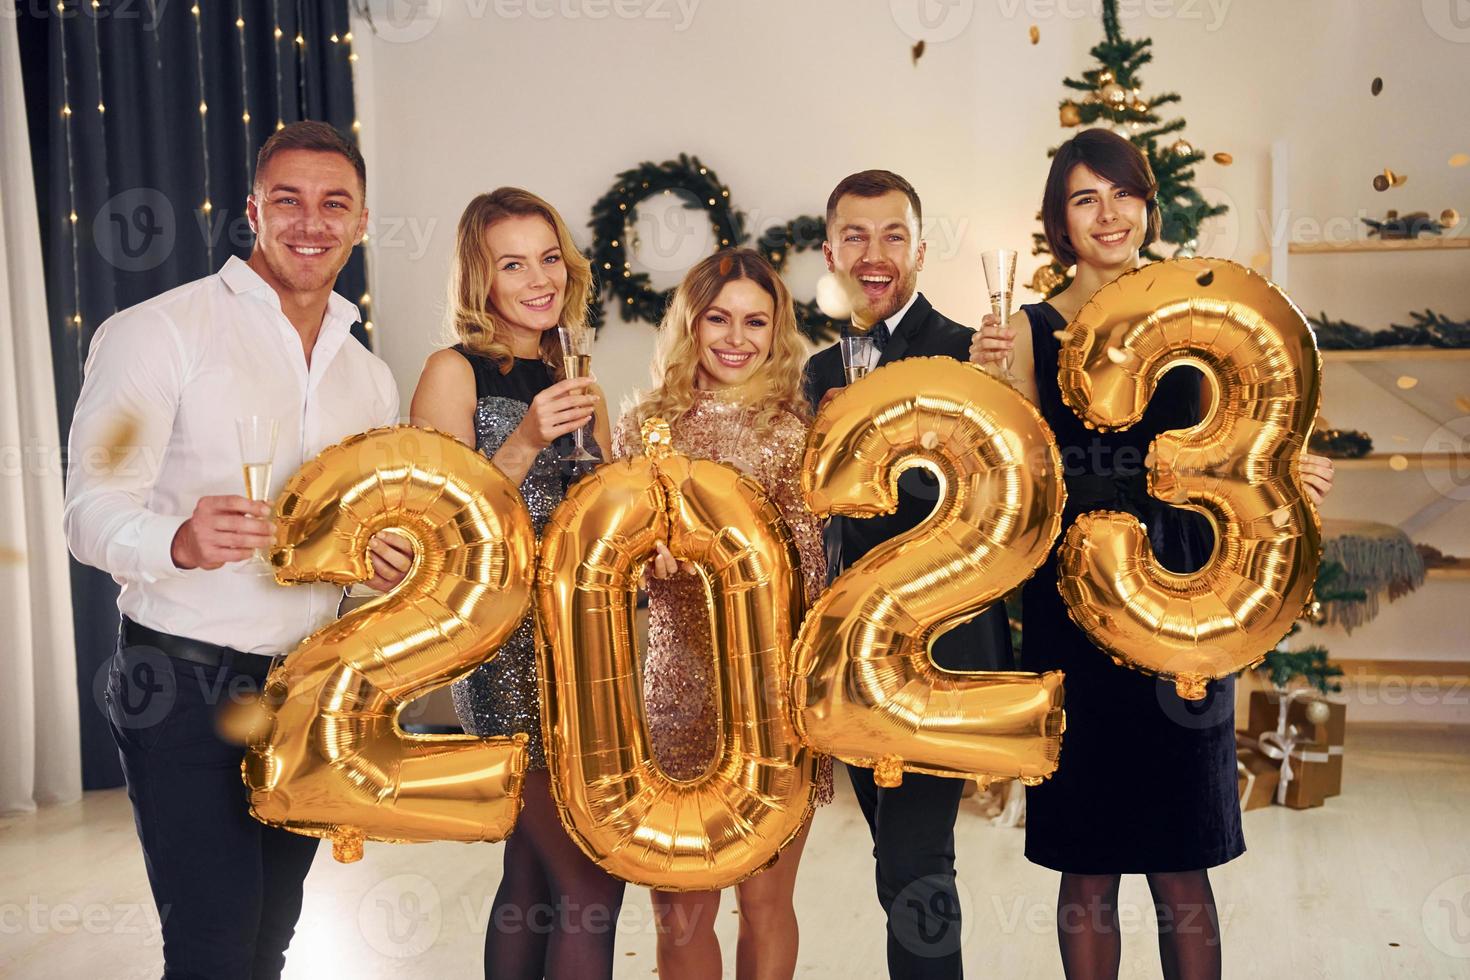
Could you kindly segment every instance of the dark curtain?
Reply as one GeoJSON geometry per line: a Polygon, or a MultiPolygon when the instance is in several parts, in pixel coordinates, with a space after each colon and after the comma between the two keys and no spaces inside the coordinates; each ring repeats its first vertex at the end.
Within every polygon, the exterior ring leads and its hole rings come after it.
{"type": "MultiPolygon", "coordinates": [[[[46,265],[47,293],[61,433],[68,433],[91,335],[110,314],[219,269],[231,254],[246,257],[253,243],[243,209],[258,148],[280,122],[317,118],[353,135],[355,116],[347,0],[98,0],[66,0],[62,3],[19,2],[23,68],[46,265]]],[[[72,582],[81,716],[84,787],[120,786],[122,778],[95,684],[115,645],[117,588],[108,575],[72,562],[72,582]]],[[[366,291],[363,252],[358,249],[338,280],[337,290],[356,303],[366,291]]],[[[361,323],[353,330],[366,342],[361,323]]]]}

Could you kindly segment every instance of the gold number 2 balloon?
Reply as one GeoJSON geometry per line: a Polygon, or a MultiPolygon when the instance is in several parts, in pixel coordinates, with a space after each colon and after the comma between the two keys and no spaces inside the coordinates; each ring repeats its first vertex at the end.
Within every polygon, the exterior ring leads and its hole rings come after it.
{"type": "Polygon", "coordinates": [[[794,575],[795,547],[778,511],[756,483],[725,464],[674,454],[667,425],[655,418],[643,426],[645,455],[601,466],[576,484],[552,516],[542,538],[536,581],[543,722],[552,789],[568,832],[594,862],[628,882],[666,890],[706,890],[727,887],[767,866],[800,829],[810,813],[815,758],[798,740],[788,720],[789,647],[805,601],[794,575]],[[709,587],[720,721],[717,757],[703,777],[689,781],[671,779],[655,763],[643,717],[639,660],[632,636],[636,575],[655,551],[655,540],[664,540],[674,556],[695,562],[709,587]]]}
{"type": "Polygon", "coordinates": [[[808,613],[794,651],[794,692],[798,726],[808,746],[873,770],[879,786],[899,786],[903,770],[955,777],[1019,777],[1034,784],[1056,770],[1064,721],[1062,673],[950,672],[937,667],[928,653],[933,637],[974,616],[1028,578],[1045,559],[1059,531],[1064,494],[1059,453],[1047,424],[1021,394],[976,367],[947,358],[909,358],[883,367],[841,392],[817,417],[807,443],[802,476],[803,492],[813,513],[866,517],[896,509],[898,476],[910,466],[925,465],[940,477],[939,503],[928,521],[872,550],[835,581],[808,613]]]}
{"type": "Polygon", "coordinates": [[[1160,566],[1138,521],[1131,515],[1100,510],[1081,516],[1071,528],[1061,550],[1059,587],[1075,622],[1119,661],[1174,680],[1180,697],[1203,698],[1206,680],[1229,675],[1257,661],[1284,636],[1308,600],[1320,557],[1320,525],[1301,485],[1298,464],[1318,409],[1321,368],[1315,341],[1302,314],[1278,288],[1252,271],[1218,258],[1157,262],[1126,274],[1098,290],[1065,330],[1058,375],[1064,399],[1089,427],[1124,429],[1140,420],[1162,372],[1186,362],[1202,368],[1214,396],[1209,414],[1191,429],[1160,434],[1152,444],[1148,487],[1153,496],[1201,512],[1211,520],[1217,541],[1211,560],[1194,574],[1176,574],[1160,566]]]}
{"type": "Polygon", "coordinates": [[[399,426],[354,436],[324,451],[292,477],[279,500],[277,534],[272,560],[281,583],[326,581],[345,585],[369,579],[368,544],[372,535],[389,528],[411,540],[416,558],[405,580],[391,593],[362,606],[305,639],[268,677],[261,720],[254,729],[242,767],[253,815],[264,822],[304,834],[332,838],[337,860],[359,859],[363,841],[503,840],[518,816],[526,760],[525,737],[415,736],[401,732],[395,718],[403,705],[484,662],[520,622],[529,607],[535,544],[530,518],[515,486],[480,454],[443,433],[399,426]]]}

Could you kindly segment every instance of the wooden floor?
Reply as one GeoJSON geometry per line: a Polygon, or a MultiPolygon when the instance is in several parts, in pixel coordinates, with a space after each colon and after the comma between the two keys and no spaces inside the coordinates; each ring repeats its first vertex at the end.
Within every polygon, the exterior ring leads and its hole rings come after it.
{"type": "MultiPolygon", "coordinates": [[[[1248,854],[1213,874],[1223,925],[1227,978],[1470,977],[1470,729],[1431,731],[1349,729],[1344,793],[1321,808],[1301,812],[1274,807],[1245,814],[1248,854]]],[[[88,794],[82,804],[0,822],[0,975],[9,978],[146,978],[161,974],[159,934],[126,797],[118,790],[88,794]]],[[[306,905],[286,975],[295,978],[477,977],[487,911],[499,878],[500,846],[443,844],[396,846],[370,844],[366,861],[336,866],[324,847],[308,881],[306,905]]],[[[966,976],[1016,978],[1061,976],[1052,923],[1056,877],[1022,858],[1022,831],[993,828],[967,803],[959,828],[959,865],[966,920],[966,976]]],[[[839,786],[837,803],[819,812],[796,891],[804,938],[799,976],[859,978],[883,974],[883,930],[873,891],[868,833],[846,787],[839,786]]],[[[1124,977],[1159,975],[1151,908],[1141,879],[1124,885],[1124,977]]],[[[646,892],[631,889],[619,926],[617,976],[640,979],[654,973],[654,936],[646,892]]],[[[733,900],[727,897],[719,923],[727,950],[733,952],[733,900]]]]}

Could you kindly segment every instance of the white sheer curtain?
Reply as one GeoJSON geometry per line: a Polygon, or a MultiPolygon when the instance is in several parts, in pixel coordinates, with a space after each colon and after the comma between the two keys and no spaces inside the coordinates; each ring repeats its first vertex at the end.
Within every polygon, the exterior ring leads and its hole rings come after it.
{"type": "Polygon", "coordinates": [[[67,552],[62,530],[62,473],[40,241],[22,87],[16,18],[0,15],[0,152],[0,814],[31,810],[38,804],[75,801],[82,794],[75,659],[67,552]]]}

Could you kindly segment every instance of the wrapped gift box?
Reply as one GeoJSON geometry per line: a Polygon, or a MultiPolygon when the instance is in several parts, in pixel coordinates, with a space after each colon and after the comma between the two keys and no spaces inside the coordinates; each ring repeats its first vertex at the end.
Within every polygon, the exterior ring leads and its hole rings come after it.
{"type": "Polygon", "coordinates": [[[1298,741],[1290,754],[1292,777],[1287,786],[1284,802],[1289,808],[1304,809],[1323,805],[1333,784],[1334,777],[1332,760],[1336,760],[1336,781],[1340,788],[1341,755],[1331,756],[1325,743],[1313,741],[1298,741]]]}
{"type": "MultiPolygon", "coordinates": [[[[1335,796],[1341,793],[1346,705],[1313,697],[1299,697],[1288,703],[1287,724],[1296,727],[1298,744],[1318,743],[1328,756],[1324,771],[1316,776],[1326,796],[1335,796]],[[1328,719],[1320,724],[1311,723],[1307,717],[1308,705],[1320,700],[1328,708],[1328,719]]],[[[1277,731],[1280,697],[1275,691],[1253,691],[1250,698],[1248,720],[1245,734],[1254,739],[1264,732],[1277,731]]]]}
{"type": "Polygon", "coordinates": [[[1279,783],[1279,764],[1261,754],[1254,748],[1237,740],[1237,755],[1241,806],[1243,810],[1250,810],[1270,805],[1274,801],[1279,783]]]}

